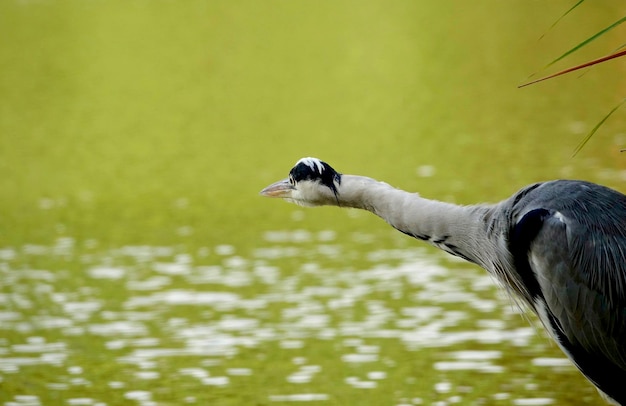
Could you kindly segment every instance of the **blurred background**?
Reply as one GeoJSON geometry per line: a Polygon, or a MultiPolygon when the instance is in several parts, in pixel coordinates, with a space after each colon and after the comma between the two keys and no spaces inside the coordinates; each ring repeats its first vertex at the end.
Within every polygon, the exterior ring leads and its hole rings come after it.
{"type": "MultiPolygon", "coordinates": [[[[398,233],[367,213],[326,208],[307,210],[257,196],[259,189],[285,176],[300,156],[318,156],[341,172],[367,175],[432,198],[465,204],[501,200],[530,182],[565,177],[599,182],[623,191],[626,174],[625,112],[617,111],[575,158],[572,151],[590,130],[626,95],[626,62],[618,60],[522,89],[516,87],[561,54],[625,15],[622,3],[585,2],[549,31],[549,27],[572,5],[570,1],[533,2],[525,1],[232,1],[8,0],[0,2],[0,400],[5,404],[284,404],[305,402],[315,404],[602,404],[593,388],[573,369],[554,345],[494,285],[484,271],[449,258],[398,233]]],[[[624,43],[625,29],[616,29],[539,75],[609,54],[624,43]]]]}

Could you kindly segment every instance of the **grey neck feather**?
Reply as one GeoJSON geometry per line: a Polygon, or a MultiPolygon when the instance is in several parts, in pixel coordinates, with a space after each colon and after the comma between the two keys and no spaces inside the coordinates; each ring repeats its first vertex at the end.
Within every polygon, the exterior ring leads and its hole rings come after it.
{"type": "Polygon", "coordinates": [[[343,174],[339,191],[339,204],[343,206],[367,210],[382,218],[395,228],[404,233],[427,242],[445,251],[475,263],[497,275],[502,275],[497,271],[508,264],[493,264],[493,258],[507,257],[502,253],[507,253],[506,240],[502,232],[505,227],[498,223],[498,206],[490,205],[461,206],[423,198],[416,194],[397,189],[385,183],[366,177],[343,174]],[[495,239],[493,233],[501,233],[495,239]]]}

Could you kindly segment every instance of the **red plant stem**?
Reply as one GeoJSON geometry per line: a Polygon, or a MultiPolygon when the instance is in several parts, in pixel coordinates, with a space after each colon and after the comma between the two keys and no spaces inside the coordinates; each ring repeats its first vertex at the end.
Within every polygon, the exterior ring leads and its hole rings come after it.
{"type": "Polygon", "coordinates": [[[524,84],[517,86],[520,88],[543,81],[552,78],[574,71],[606,61],[612,59],[622,56],[626,55],[626,50],[622,50],[622,51],[609,55],[593,60],[588,62],[556,73],[524,84]]]}

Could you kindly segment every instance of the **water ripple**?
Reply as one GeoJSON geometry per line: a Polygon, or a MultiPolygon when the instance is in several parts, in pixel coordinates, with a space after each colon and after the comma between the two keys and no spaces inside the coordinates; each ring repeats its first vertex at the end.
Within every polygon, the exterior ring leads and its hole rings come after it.
{"type": "MultiPolygon", "coordinates": [[[[6,338],[0,338],[0,381],[5,385],[35,368],[45,368],[43,392],[2,397],[5,405],[42,404],[53,393],[69,393],[75,388],[93,388],[117,397],[117,403],[159,404],[172,393],[167,381],[171,379],[182,387],[209,387],[236,396],[240,385],[258,381],[271,370],[279,384],[264,389],[269,402],[326,402],[346,391],[377,393],[392,384],[413,388],[417,378],[411,374],[412,356],[430,378],[431,390],[419,397],[396,389],[396,404],[421,404],[427,398],[447,404],[461,403],[472,390],[454,385],[454,375],[475,374],[501,375],[509,371],[504,362],[510,355],[492,346],[535,348],[532,364],[559,374],[573,370],[567,360],[543,351],[534,327],[513,322],[520,316],[495,291],[490,277],[439,265],[438,259],[416,249],[367,250],[361,267],[345,266],[332,270],[322,265],[324,257],[336,262],[355,254],[336,242],[335,232],[271,231],[264,235],[265,247],[254,250],[249,258],[237,253],[233,245],[200,248],[193,254],[174,247],[124,246],[103,252],[91,241],[81,253],[75,240],[62,237],[49,246],[34,245],[0,248],[0,276],[8,287],[0,291],[0,330],[6,338]],[[91,361],[98,356],[114,378],[99,382],[91,361]],[[42,257],[54,258],[47,270],[26,264],[41,262],[42,257]],[[409,369],[398,373],[400,365],[409,369]],[[325,377],[333,374],[332,384],[325,377]]],[[[553,401],[548,397],[516,396],[499,388],[491,398],[511,401],[515,404],[542,405],[553,401]]],[[[64,398],[68,405],[105,405],[108,401],[78,394],[64,398]]],[[[183,403],[200,403],[206,389],[184,396],[183,403]]],[[[527,392],[534,382],[521,380],[507,385],[527,392]]],[[[358,244],[371,244],[372,236],[355,234],[358,244]]]]}

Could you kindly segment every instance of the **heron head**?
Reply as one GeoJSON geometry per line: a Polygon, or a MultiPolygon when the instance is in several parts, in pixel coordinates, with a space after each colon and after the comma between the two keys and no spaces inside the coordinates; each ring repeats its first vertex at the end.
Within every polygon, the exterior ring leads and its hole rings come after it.
{"type": "Polygon", "coordinates": [[[281,198],[293,203],[304,206],[339,205],[338,194],[338,188],[341,182],[341,175],[326,163],[316,158],[307,157],[299,160],[291,170],[288,178],[281,180],[270,185],[263,189],[260,194],[267,197],[281,198]]]}

